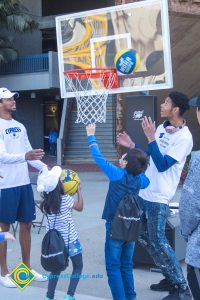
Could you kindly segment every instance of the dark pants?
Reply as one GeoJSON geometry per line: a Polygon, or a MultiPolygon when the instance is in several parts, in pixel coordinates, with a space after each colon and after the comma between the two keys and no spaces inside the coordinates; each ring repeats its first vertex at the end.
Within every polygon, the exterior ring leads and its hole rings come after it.
{"type": "MultiPolygon", "coordinates": [[[[81,276],[83,266],[82,253],[80,253],[76,255],[71,257],[70,258],[72,262],[73,267],[73,271],[71,275],[69,287],[67,293],[69,295],[72,297],[73,297],[77,286],[80,279],[80,274],[81,276]]],[[[49,278],[47,296],[48,298],[53,299],[57,283],[60,276],[61,272],[57,272],[59,273],[51,273],[49,278]]]]}
{"type": "Polygon", "coordinates": [[[192,293],[193,299],[196,300],[200,300],[200,269],[193,267],[189,265],[187,265],[187,277],[190,289],[192,293]]]}
{"type": "Polygon", "coordinates": [[[181,288],[186,288],[187,283],[183,275],[183,273],[179,263],[173,250],[169,244],[165,234],[165,227],[167,219],[168,213],[168,205],[160,203],[152,202],[144,200],[140,197],[140,205],[144,212],[144,233],[140,236],[139,241],[145,248],[149,253],[153,259],[157,267],[160,268],[163,274],[173,285],[177,285],[181,288]]]}
{"type": "Polygon", "coordinates": [[[57,144],[55,143],[50,143],[50,149],[49,154],[53,156],[56,156],[56,152],[57,144]]]}

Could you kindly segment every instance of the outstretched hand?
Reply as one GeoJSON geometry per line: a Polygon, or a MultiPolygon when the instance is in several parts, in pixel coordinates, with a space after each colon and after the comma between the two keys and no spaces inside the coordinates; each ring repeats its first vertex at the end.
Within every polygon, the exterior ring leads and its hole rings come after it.
{"type": "Polygon", "coordinates": [[[3,233],[5,234],[5,239],[8,240],[15,241],[15,237],[10,233],[8,232],[3,233]]]}
{"type": "Polygon", "coordinates": [[[45,153],[44,152],[42,149],[33,149],[29,151],[25,154],[25,160],[41,160],[44,156],[45,153]]]}
{"type": "Polygon", "coordinates": [[[131,149],[135,148],[135,144],[127,133],[125,131],[123,132],[118,134],[117,137],[117,142],[118,144],[130,149],[131,149]]]}
{"type": "Polygon", "coordinates": [[[96,124],[90,124],[86,126],[86,128],[87,136],[91,136],[95,135],[96,129],[96,124]]]}
{"type": "Polygon", "coordinates": [[[141,124],[143,129],[144,133],[146,136],[148,140],[148,142],[151,142],[155,140],[155,132],[156,130],[155,125],[155,121],[153,122],[151,118],[152,117],[146,117],[146,115],[143,119],[141,124]]]}

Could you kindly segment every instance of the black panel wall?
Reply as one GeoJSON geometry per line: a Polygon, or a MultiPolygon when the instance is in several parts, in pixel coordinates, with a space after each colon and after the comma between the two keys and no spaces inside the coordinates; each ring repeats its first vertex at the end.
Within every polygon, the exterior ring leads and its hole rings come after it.
{"type": "Polygon", "coordinates": [[[114,6],[116,1],[112,0],[97,0],[93,1],[89,0],[79,0],[73,1],[59,0],[59,6],[57,1],[53,0],[43,0],[42,3],[42,15],[45,16],[62,14],[75,13],[77,12],[91,10],[105,7],[114,6]]]}
{"type": "Polygon", "coordinates": [[[139,145],[142,149],[146,150],[147,148],[147,140],[143,132],[141,125],[142,118],[145,116],[151,116],[152,120],[156,120],[156,105],[157,99],[155,96],[151,96],[139,95],[137,96],[127,96],[125,97],[124,106],[124,129],[129,135],[135,143],[139,145]]]}

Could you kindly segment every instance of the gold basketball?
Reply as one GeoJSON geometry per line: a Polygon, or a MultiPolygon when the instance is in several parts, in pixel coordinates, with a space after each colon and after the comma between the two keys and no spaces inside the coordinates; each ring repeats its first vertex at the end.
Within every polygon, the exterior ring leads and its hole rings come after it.
{"type": "Polygon", "coordinates": [[[68,169],[63,169],[60,178],[63,185],[65,195],[66,194],[72,195],[76,193],[78,189],[78,187],[80,180],[78,175],[75,171],[68,169]]]}

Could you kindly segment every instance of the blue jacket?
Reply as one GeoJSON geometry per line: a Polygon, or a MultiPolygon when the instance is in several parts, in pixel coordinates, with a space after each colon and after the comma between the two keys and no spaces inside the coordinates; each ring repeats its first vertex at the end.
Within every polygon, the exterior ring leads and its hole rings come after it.
{"type": "Polygon", "coordinates": [[[150,183],[148,178],[143,173],[138,175],[128,174],[126,170],[116,166],[106,160],[102,154],[97,144],[94,136],[89,136],[88,141],[90,148],[91,153],[93,157],[97,164],[100,168],[105,174],[108,178],[110,182],[109,187],[106,198],[103,213],[101,217],[107,221],[111,221],[114,217],[119,203],[126,193],[138,194],[139,190],[147,187],[150,183]]]}

